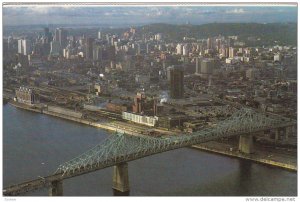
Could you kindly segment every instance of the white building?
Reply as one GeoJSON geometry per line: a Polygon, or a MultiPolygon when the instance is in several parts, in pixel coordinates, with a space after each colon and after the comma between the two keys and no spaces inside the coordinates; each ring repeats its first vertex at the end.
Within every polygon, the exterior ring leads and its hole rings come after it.
{"type": "Polygon", "coordinates": [[[19,39],[18,42],[18,53],[25,55],[29,55],[31,52],[31,41],[27,39],[19,39]]]}
{"type": "Polygon", "coordinates": [[[282,58],[281,54],[275,54],[274,57],[274,62],[276,61],[280,61],[279,62],[283,59],[282,58]]]}
{"type": "Polygon", "coordinates": [[[181,44],[177,44],[176,49],[176,54],[181,55],[182,55],[183,49],[183,45],[181,44]]]}
{"type": "Polygon", "coordinates": [[[189,48],[187,44],[183,46],[182,50],[182,54],[186,56],[189,54],[189,48]]]}

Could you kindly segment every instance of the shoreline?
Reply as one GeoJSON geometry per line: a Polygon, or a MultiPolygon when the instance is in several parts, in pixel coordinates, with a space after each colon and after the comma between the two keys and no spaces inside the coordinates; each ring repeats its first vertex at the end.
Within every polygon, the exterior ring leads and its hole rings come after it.
{"type": "Polygon", "coordinates": [[[223,151],[199,145],[194,145],[190,146],[190,148],[198,150],[205,151],[212,153],[218,154],[229,157],[242,159],[247,160],[261,164],[274,167],[285,169],[293,172],[297,172],[297,166],[296,166],[289,164],[284,163],[271,160],[264,159],[256,157],[250,154],[246,154],[240,153],[236,151],[223,151]]]}
{"type": "MultiPolygon", "coordinates": [[[[34,112],[48,115],[75,122],[107,130],[109,132],[118,132],[125,133],[129,135],[138,136],[146,136],[139,133],[135,133],[131,131],[119,129],[114,126],[110,125],[110,123],[108,122],[97,123],[97,122],[90,121],[80,118],[72,117],[70,116],[41,109],[33,108],[25,104],[14,102],[16,101],[9,101],[8,104],[9,104],[17,108],[18,108],[34,112]]],[[[237,158],[247,160],[261,164],[269,166],[281,168],[289,171],[296,172],[297,172],[297,166],[296,166],[289,164],[261,158],[256,157],[252,155],[243,154],[236,151],[227,151],[208,147],[199,145],[193,145],[188,148],[214,153],[233,158],[237,158]]]]}

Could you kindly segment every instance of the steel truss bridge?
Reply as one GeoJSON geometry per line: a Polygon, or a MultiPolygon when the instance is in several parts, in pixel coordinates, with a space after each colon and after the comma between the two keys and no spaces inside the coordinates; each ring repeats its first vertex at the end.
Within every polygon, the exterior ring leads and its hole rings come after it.
{"type": "Polygon", "coordinates": [[[38,189],[50,186],[51,182],[55,181],[59,181],[95,171],[122,163],[142,158],[148,156],[176,149],[193,145],[218,139],[224,137],[252,134],[258,132],[267,130],[287,127],[296,125],[296,122],[282,117],[269,115],[264,113],[259,113],[251,109],[243,108],[236,111],[229,118],[219,122],[217,124],[199,131],[189,134],[171,136],[163,138],[159,138],[144,136],[129,136],[125,134],[118,134],[110,136],[98,145],[75,158],[60,165],[54,174],[43,178],[30,181],[4,188],[3,195],[18,195],[38,189]]]}

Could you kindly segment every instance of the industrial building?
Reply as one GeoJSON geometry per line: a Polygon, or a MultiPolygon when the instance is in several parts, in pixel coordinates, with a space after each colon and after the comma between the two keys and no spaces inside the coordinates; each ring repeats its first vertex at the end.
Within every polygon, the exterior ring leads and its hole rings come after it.
{"type": "Polygon", "coordinates": [[[149,116],[136,114],[128,112],[122,112],[122,117],[123,119],[131,121],[137,123],[145,125],[154,127],[156,124],[158,119],[157,117],[153,117],[149,116]]]}
{"type": "Polygon", "coordinates": [[[32,89],[24,87],[20,87],[20,88],[16,90],[16,101],[21,102],[19,103],[31,104],[29,105],[36,104],[38,101],[38,97],[32,89]]]}

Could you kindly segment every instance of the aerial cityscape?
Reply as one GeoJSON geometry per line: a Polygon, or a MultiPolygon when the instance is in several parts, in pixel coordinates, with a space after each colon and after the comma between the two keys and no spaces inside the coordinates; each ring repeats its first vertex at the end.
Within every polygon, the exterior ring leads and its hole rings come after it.
{"type": "Polygon", "coordinates": [[[292,3],[280,6],[202,6],[198,5],[188,6],[165,5],[121,6],[96,5],[92,6],[52,5],[17,5],[3,3],[3,60],[2,64],[3,80],[3,196],[12,196],[285,196],[287,201],[294,201],[297,194],[297,5],[292,3]]]}

